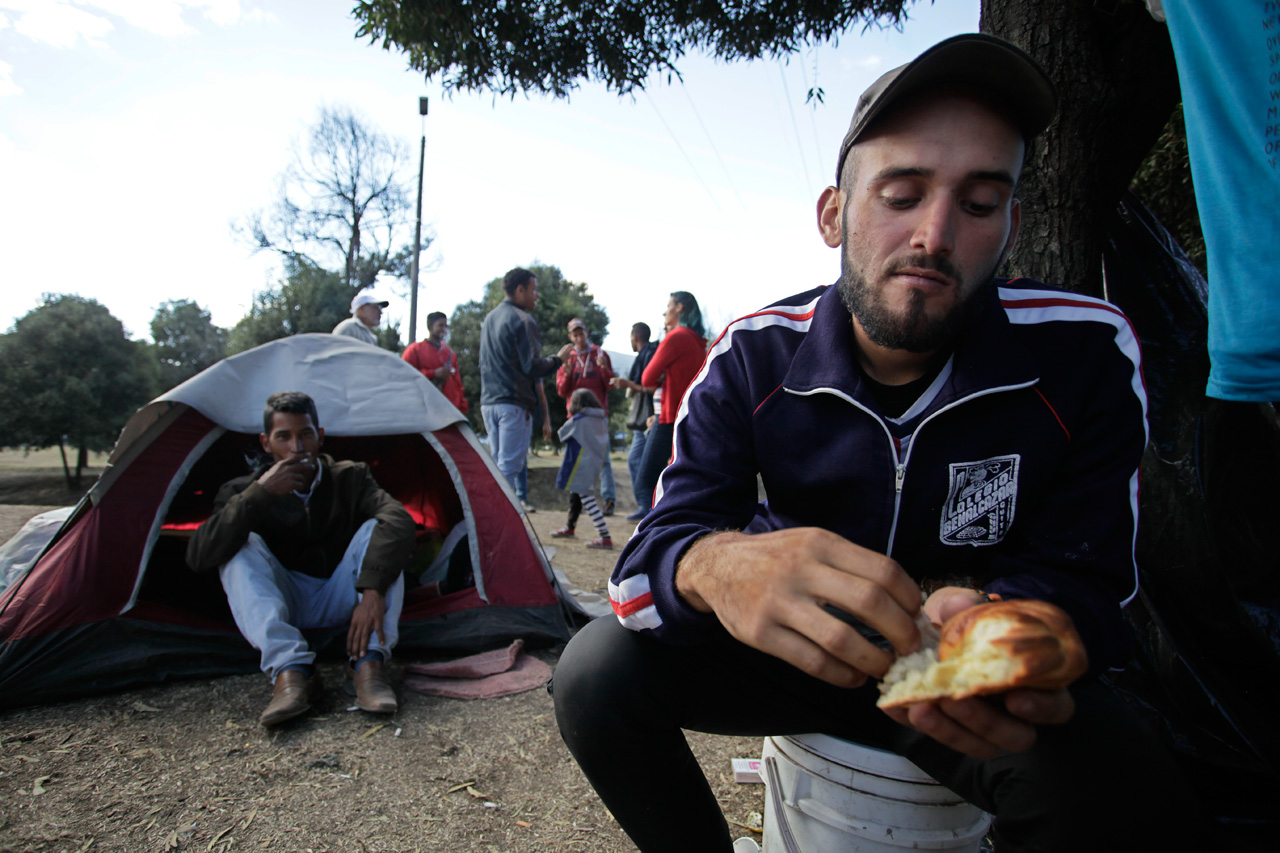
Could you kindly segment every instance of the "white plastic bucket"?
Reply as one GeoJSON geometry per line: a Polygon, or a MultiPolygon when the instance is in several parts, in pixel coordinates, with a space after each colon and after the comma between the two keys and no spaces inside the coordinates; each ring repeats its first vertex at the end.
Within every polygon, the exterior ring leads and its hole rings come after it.
{"type": "Polygon", "coordinates": [[[766,853],[891,853],[905,849],[946,850],[977,853],[992,816],[963,800],[901,756],[825,735],[812,734],[764,739],[762,774],[767,790],[762,850],[766,853]]]}

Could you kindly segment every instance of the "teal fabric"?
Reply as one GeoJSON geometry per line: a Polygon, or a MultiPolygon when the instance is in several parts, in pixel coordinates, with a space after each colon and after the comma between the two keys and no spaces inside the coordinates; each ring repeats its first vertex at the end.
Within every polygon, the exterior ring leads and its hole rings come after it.
{"type": "Polygon", "coordinates": [[[1210,377],[1206,393],[1215,398],[1245,401],[1280,401],[1280,269],[1274,260],[1280,243],[1280,5],[1274,0],[1165,0],[1163,4],[1178,67],[1196,198],[1208,252],[1210,377]]]}

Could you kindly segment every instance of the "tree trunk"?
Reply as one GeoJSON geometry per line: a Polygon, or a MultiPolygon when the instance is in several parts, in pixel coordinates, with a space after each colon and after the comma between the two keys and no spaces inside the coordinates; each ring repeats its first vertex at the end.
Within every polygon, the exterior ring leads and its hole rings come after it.
{"type": "Polygon", "coordinates": [[[1102,296],[1101,263],[1104,225],[1180,99],[1176,68],[1166,28],[1152,19],[1141,0],[1072,0],[1030,3],[1025,0],[982,0],[981,30],[1019,45],[1041,63],[1059,88],[1058,116],[1031,152],[1017,192],[1023,204],[1019,241],[1007,261],[1007,275],[1025,275],[1089,295],[1102,296]]]}
{"type": "Polygon", "coordinates": [[[74,488],[75,484],[72,479],[67,458],[63,437],[59,436],[58,445],[60,451],[64,473],[68,488],[74,488]]]}
{"type": "Polygon", "coordinates": [[[83,441],[79,447],[78,452],[74,486],[79,489],[80,485],[82,472],[84,468],[88,467],[88,456],[87,449],[83,441]]]}

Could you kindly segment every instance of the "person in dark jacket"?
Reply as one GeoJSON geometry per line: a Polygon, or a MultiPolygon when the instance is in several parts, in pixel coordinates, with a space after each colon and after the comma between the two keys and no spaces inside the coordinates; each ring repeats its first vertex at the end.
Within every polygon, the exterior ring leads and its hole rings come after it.
{"type": "MultiPolygon", "coordinates": [[[[648,398],[650,412],[653,407],[652,399],[655,389],[646,389],[641,382],[644,370],[657,350],[658,342],[650,340],[651,328],[643,322],[638,322],[631,328],[631,346],[636,355],[627,377],[614,377],[613,386],[627,391],[629,399],[640,395],[648,398]]],[[[633,493],[637,503],[637,510],[627,516],[627,520],[639,521],[649,512],[648,500],[639,482],[639,472],[649,429],[647,425],[632,430],[632,439],[627,458],[628,471],[632,482],[633,493]]]]}
{"type": "Polygon", "coordinates": [[[538,404],[537,384],[546,376],[555,372],[573,349],[573,343],[566,343],[555,356],[541,357],[541,340],[538,326],[531,314],[537,300],[537,277],[528,269],[514,268],[504,276],[503,285],[506,298],[486,316],[482,324],[480,345],[481,411],[489,443],[489,449],[499,470],[514,489],[530,446],[533,413],[538,404]]]}
{"type": "Polygon", "coordinates": [[[879,79],[860,99],[837,162],[837,183],[820,196],[817,222],[825,244],[843,251],[839,283],[803,292],[729,324],[708,353],[673,417],[673,457],[656,485],[654,507],[625,548],[608,587],[616,617],[597,619],[573,637],[556,667],[554,693],[558,724],[566,743],[614,817],[642,851],[730,851],[729,829],[681,729],[743,735],[826,733],[897,753],[994,816],[995,848],[1006,851],[1197,849],[1195,807],[1168,753],[1097,673],[1126,659],[1122,608],[1136,593],[1137,470],[1146,444],[1146,402],[1136,337],[1123,315],[1107,303],[1029,282],[994,279],[1018,231],[1020,208],[1014,193],[1029,142],[1052,120],[1056,95],[1043,70],[1019,48],[986,35],[950,38],[879,79]],[[1088,651],[1092,673],[1064,690],[1011,690],[998,697],[932,701],[880,712],[876,684],[895,658],[921,648],[920,615],[937,624],[996,595],[1051,600],[1071,615],[1088,651]]]}
{"type": "Polygon", "coordinates": [[[385,669],[396,640],[404,590],[403,570],[411,558],[415,542],[414,523],[405,508],[376,484],[367,464],[335,460],[320,453],[324,436],[313,399],[299,392],[274,393],[266,403],[261,447],[273,460],[251,474],[227,481],[216,495],[213,512],[188,542],[186,561],[196,573],[217,570],[238,628],[248,641],[261,652],[261,667],[274,682],[273,694],[259,722],[271,726],[307,712],[320,686],[314,665],[315,656],[301,630],[348,625],[346,648],[359,707],[374,713],[393,713],[398,706],[385,669]]]}

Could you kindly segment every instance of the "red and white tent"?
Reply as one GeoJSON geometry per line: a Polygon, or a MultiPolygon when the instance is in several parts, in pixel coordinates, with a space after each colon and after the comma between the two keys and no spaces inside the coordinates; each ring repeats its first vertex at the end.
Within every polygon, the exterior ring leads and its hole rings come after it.
{"type": "Polygon", "coordinates": [[[0,706],[27,705],[167,679],[254,671],[258,656],[236,630],[216,575],[192,574],[183,560],[187,536],[208,514],[220,484],[247,471],[258,446],[263,404],[272,392],[297,389],[316,399],[327,452],[338,458],[368,462],[378,483],[405,505],[419,527],[419,566],[429,561],[444,538],[457,541],[463,531],[474,584],[441,595],[434,586],[409,584],[402,616],[400,651],[470,652],[496,647],[518,637],[543,646],[567,640],[572,609],[520,513],[515,497],[463,417],[426,378],[394,354],[340,335],[308,334],[278,340],[224,360],[143,407],[126,425],[104,472],[28,572],[0,594],[0,706]]]}

